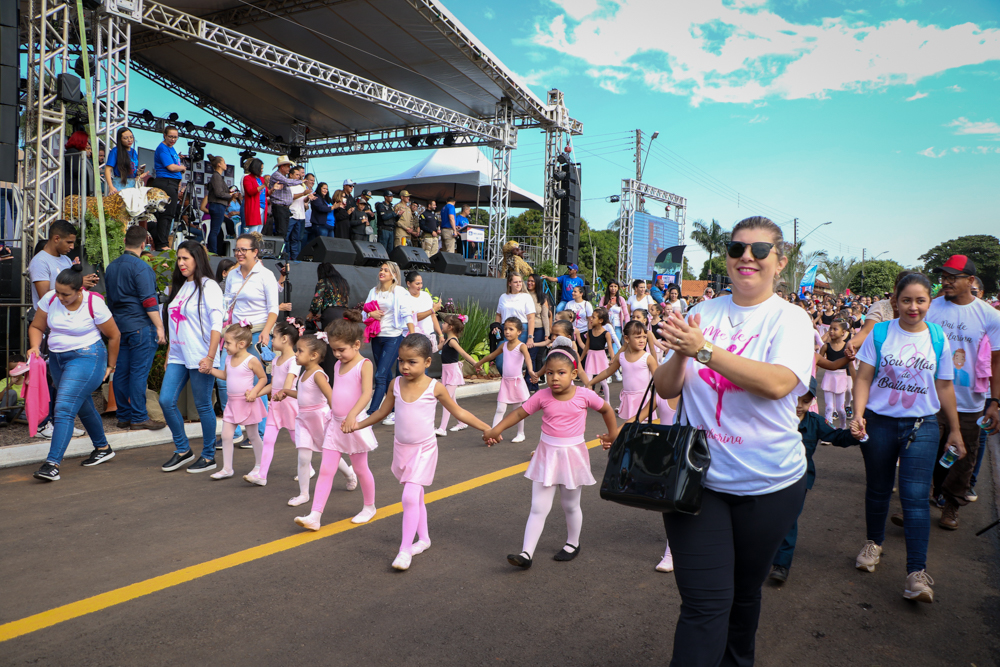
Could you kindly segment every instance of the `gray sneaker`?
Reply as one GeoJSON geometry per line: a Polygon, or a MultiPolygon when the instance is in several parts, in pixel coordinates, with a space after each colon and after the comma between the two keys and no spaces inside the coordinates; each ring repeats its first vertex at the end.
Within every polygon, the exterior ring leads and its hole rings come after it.
{"type": "Polygon", "coordinates": [[[906,587],[903,594],[906,599],[929,603],[933,603],[933,590],[931,586],[934,584],[933,579],[923,570],[912,572],[907,575],[906,587]]]}
{"type": "Polygon", "coordinates": [[[880,561],[880,557],[882,553],[882,547],[870,540],[866,541],[856,559],[856,569],[863,570],[870,572],[874,572],[876,566],[880,561]]]}

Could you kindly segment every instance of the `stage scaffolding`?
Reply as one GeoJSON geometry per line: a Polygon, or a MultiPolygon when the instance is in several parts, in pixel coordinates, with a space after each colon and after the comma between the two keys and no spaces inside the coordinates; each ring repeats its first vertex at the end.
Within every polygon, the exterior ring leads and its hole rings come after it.
{"type": "MultiPolygon", "coordinates": [[[[413,9],[502,91],[492,116],[478,116],[460,112],[234,29],[261,20],[320,10],[330,5],[329,0],[262,0],[199,17],[151,0],[105,0],[87,16],[96,67],[94,90],[99,140],[110,149],[120,126],[159,131],[168,123],[179,127],[180,137],[273,154],[298,154],[298,161],[321,157],[430,148],[439,140],[443,146],[481,146],[490,148],[494,166],[488,244],[490,265],[497,267],[505,240],[508,217],[511,153],[517,146],[518,129],[537,129],[546,133],[544,256],[555,258],[559,231],[558,205],[548,181],[549,162],[556,157],[567,136],[583,134],[583,124],[569,116],[560,91],[549,91],[548,104],[539,102],[435,0],[404,0],[413,9]],[[309,136],[306,124],[295,118],[288,123],[287,140],[227,106],[224,101],[189,90],[183,81],[158,68],[150,60],[132,61],[135,55],[178,40],[301,81],[404,116],[409,121],[399,126],[309,136]],[[131,68],[216,117],[226,128],[187,125],[129,109],[129,76],[131,68]],[[133,30],[146,29],[133,38],[133,30]]],[[[72,38],[70,27],[76,19],[76,3],[65,0],[27,0],[29,11],[22,14],[27,37],[28,71],[26,153],[23,169],[29,219],[23,225],[29,244],[46,235],[49,223],[63,216],[63,146],[65,142],[66,106],[57,96],[55,77],[69,70],[69,58],[80,56],[80,46],[72,38]]]]}
{"type": "MultiPolygon", "coordinates": [[[[635,179],[623,179],[620,200],[619,233],[618,282],[627,285],[633,278],[634,215],[638,211],[644,211],[644,201],[651,200],[665,204],[668,208],[666,217],[678,223],[678,244],[682,244],[686,234],[686,217],[687,203],[685,198],[643,183],[635,179]],[[670,218],[670,208],[673,209],[674,218],[670,218]]],[[[652,276],[642,276],[648,280],[652,276]]]]}

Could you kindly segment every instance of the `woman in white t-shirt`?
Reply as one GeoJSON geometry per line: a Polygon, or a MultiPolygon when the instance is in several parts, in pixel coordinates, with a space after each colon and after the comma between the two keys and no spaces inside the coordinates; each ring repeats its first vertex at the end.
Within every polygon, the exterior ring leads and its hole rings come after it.
{"type": "Polygon", "coordinates": [[[431,342],[433,351],[437,352],[439,343],[444,339],[436,313],[441,309],[441,302],[435,303],[431,294],[423,289],[423,280],[421,274],[416,271],[410,271],[405,275],[408,294],[414,299],[411,307],[416,331],[427,336],[431,342]]]}
{"type": "Polygon", "coordinates": [[[568,302],[564,310],[572,312],[574,316],[573,324],[574,328],[585,340],[589,330],[589,319],[594,311],[593,305],[588,301],[584,301],[584,288],[580,286],[573,287],[572,295],[573,300],[568,302]]]}
{"type": "MultiPolygon", "coordinates": [[[[412,308],[413,298],[401,284],[401,275],[399,267],[395,262],[389,261],[381,265],[378,276],[378,284],[369,291],[364,303],[375,301],[380,305],[378,310],[363,313],[364,320],[377,319],[380,323],[380,333],[370,341],[375,362],[375,369],[372,400],[368,412],[375,413],[383,400],[397,363],[399,348],[405,333],[414,333],[416,329],[413,323],[412,308]]],[[[391,414],[383,423],[394,424],[394,415],[391,414]]]]}
{"type": "Polygon", "coordinates": [[[965,455],[953,384],[954,370],[949,343],[940,326],[923,320],[931,304],[931,284],[923,274],[910,273],[897,282],[894,298],[900,316],[876,327],[860,348],[857,357],[860,363],[854,388],[855,418],[850,427],[857,438],[869,437],[861,445],[866,467],[865,507],[867,539],[856,559],[856,568],[872,572],[880,561],[887,517],[898,463],[898,491],[903,510],[907,559],[907,575],[904,598],[933,603],[933,581],[926,572],[926,557],[930,526],[928,498],[941,435],[937,415],[942,411],[951,425],[946,445],[955,448],[958,459],[965,455]],[[880,327],[888,327],[879,350],[875,339],[880,338],[880,327]]]}
{"type": "Polygon", "coordinates": [[[59,273],[52,290],[41,296],[37,304],[37,311],[29,329],[29,361],[32,354],[42,358],[39,349],[47,329],[49,351],[48,368],[52,381],[54,408],[54,427],[48,456],[34,477],[46,481],[60,480],[59,467],[73,434],[75,417],[79,416],[95,447],[90,457],[83,462],[84,467],[97,465],[115,456],[105,436],[102,420],[95,407],[91,396],[114,371],[119,349],[120,333],[102,296],[83,290],[82,267],[78,264],[59,273]],[[102,343],[101,334],[108,338],[108,348],[102,343]]]}
{"type": "Polygon", "coordinates": [[[681,292],[679,286],[673,284],[668,287],[666,299],[664,305],[665,306],[673,310],[673,312],[683,317],[686,315],[688,308],[687,304],[681,297],[681,292]]]}
{"type": "MultiPolygon", "coordinates": [[[[499,298],[494,321],[501,324],[508,318],[513,317],[521,321],[522,329],[518,337],[520,341],[526,344],[530,352],[535,346],[534,331],[536,326],[535,315],[535,303],[530,294],[525,291],[523,278],[519,274],[512,272],[507,275],[507,291],[499,298]]],[[[503,369],[502,360],[503,351],[495,360],[496,368],[503,369]]],[[[525,370],[526,381],[529,379],[525,370]]]]}
{"type": "Polygon", "coordinates": [[[164,375],[158,400],[175,443],[175,453],[160,469],[169,473],[189,463],[187,472],[198,473],[215,469],[216,417],[212,400],[212,390],[216,379],[208,372],[213,368],[221,337],[224,313],[222,291],[214,278],[204,246],[194,241],[185,241],[178,248],[168,296],[163,308],[163,318],[167,325],[169,345],[164,375]],[[196,462],[185,431],[184,420],[176,403],[189,381],[203,434],[202,451],[196,462]]]}
{"type": "Polygon", "coordinates": [[[637,309],[649,310],[649,305],[655,302],[650,295],[646,293],[646,282],[641,279],[637,279],[632,282],[633,294],[627,299],[627,304],[629,315],[637,309]]]}
{"type": "Polygon", "coordinates": [[[700,515],[664,514],[664,521],[674,560],[675,576],[683,604],[675,633],[672,665],[720,664],[725,654],[735,664],[752,664],[762,587],[778,547],[800,513],[806,489],[806,459],[796,416],[797,397],[808,390],[813,364],[812,325],[806,313],[774,294],[774,283],[789,260],[782,254],[783,240],[780,228],[767,218],[751,217],[735,225],[726,261],[733,294],[706,301],[691,309],[686,321],[672,312],[659,326],[665,346],[674,352],[655,373],[656,391],[666,400],[683,395],[676,422],[704,429],[712,455],[700,515]]]}

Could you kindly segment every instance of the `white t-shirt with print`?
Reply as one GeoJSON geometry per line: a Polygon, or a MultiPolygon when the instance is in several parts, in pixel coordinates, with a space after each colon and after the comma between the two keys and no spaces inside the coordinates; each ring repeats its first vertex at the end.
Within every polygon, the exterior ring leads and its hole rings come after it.
{"type": "MultiPolygon", "coordinates": [[[[887,337],[881,348],[881,368],[877,369],[871,386],[867,408],[880,415],[897,418],[920,417],[937,414],[940,409],[939,398],[934,384],[935,378],[946,380],[953,379],[954,371],[949,343],[945,340],[941,356],[941,367],[939,372],[929,330],[913,333],[903,330],[896,319],[890,321],[887,337]]],[[[877,362],[873,335],[868,335],[857,354],[857,359],[872,366],[877,362]]]]}
{"type": "Polygon", "coordinates": [[[941,325],[952,351],[952,363],[954,367],[954,382],[958,413],[975,413],[983,410],[987,394],[973,391],[976,379],[975,370],[979,347],[984,336],[988,336],[992,352],[1000,349],[1000,313],[984,301],[977,298],[967,305],[959,305],[941,297],[933,299],[925,320],[941,325]]]}
{"type": "Polygon", "coordinates": [[[650,305],[655,302],[650,295],[646,294],[642,299],[636,299],[634,293],[627,301],[627,305],[630,313],[636,309],[641,309],[648,310],[650,305]]]}
{"type": "Polygon", "coordinates": [[[176,297],[172,299],[163,316],[164,323],[169,329],[169,348],[167,362],[182,364],[189,369],[198,368],[199,362],[208,355],[211,339],[211,332],[216,331],[222,334],[222,324],[224,315],[222,290],[215,281],[207,278],[203,281],[203,299],[199,300],[194,281],[187,281],[181,287],[176,297]]]}
{"type": "Polygon", "coordinates": [[[101,341],[101,335],[98,326],[113,318],[103,298],[97,295],[92,295],[86,290],[82,290],[82,299],[78,308],[74,311],[68,311],[56,295],[56,291],[52,289],[40,298],[37,304],[39,310],[47,313],[47,324],[50,330],[48,336],[48,347],[51,352],[60,353],[84,348],[101,341]],[[91,317],[88,299],[92,302],[94,315],[91,317]]]}
{"type": "Polygon", "coordinates": [[[739,495],[760,495],[774,492],[794,484],[806,471],[806,458],[795,410],[797,398],[808,390],[814,359],[812,324],[805,311],[773,295],[758,306],[743,308],[732,303],[732,296],[726,295],[695,305],[688,314],[700,314],[702,333],[714,346],[745,358],[790,368],[799,383],[786,397],[772,400],[754,395],[736,386],[716,372],[690,358],[686,361],[683,400],[684,419],[678,421],[706,430],[712,459],[705,483],[708,488],[721,492],[739,495]]]}
{"type": "Polygon", "coordinates": [[[574,328],[582,333],[589,329],[588,319],[593,313],[593,307],[591,303],[587,301],[580,302],[572,301],[567,303],[565,310],[574,313],[574,319],[573,324],[574,328]]]}

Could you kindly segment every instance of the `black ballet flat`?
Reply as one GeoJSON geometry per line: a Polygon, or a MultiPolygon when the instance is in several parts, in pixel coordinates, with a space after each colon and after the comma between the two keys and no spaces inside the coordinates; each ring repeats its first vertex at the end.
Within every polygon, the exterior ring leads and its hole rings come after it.
{"type": "Polygon", "coordinates": [[[555,562],[556,561],[564,562],[573,560],[579,553],[580,549],[580,545],[574,546],[568,543],[564,546],[570,547],[574,550],[568,552],[564,549],[560,549],[554,557],[555,562]]]}
{"type": "Polygon", "coordinates": [[[527,556],[526,552],[522,552],[519,554],[509,554],[507,557],[508,562],[512,565],[525,569],[529,569],[532,564],[532,559],[527,556]]]}

